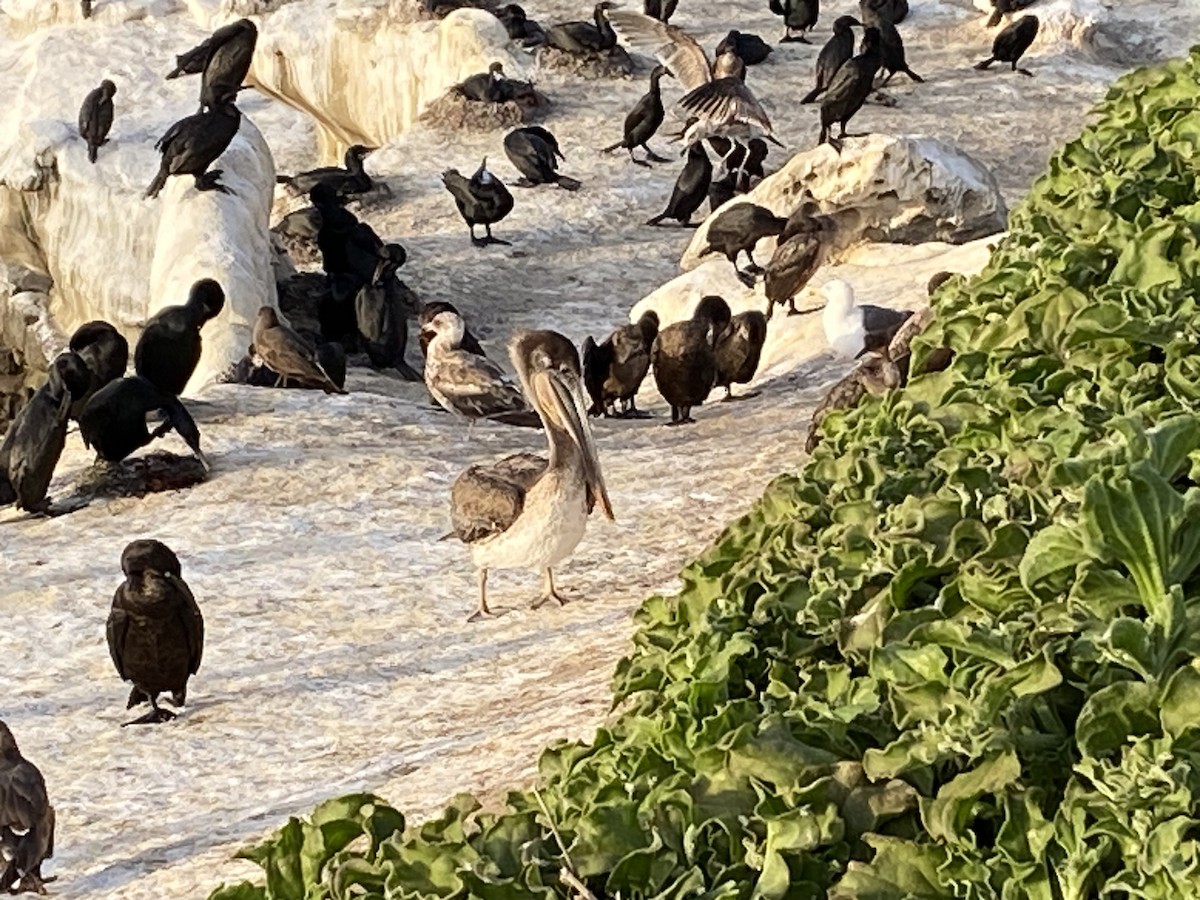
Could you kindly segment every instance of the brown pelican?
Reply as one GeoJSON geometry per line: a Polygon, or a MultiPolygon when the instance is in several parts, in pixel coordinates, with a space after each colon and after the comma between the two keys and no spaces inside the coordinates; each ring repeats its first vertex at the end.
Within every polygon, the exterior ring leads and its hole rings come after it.
{"type": "Polygon", "coordinates": [[[487,574],[491,568],[526,568],[544,573],[543,596],[532,605],[536,609],[548,600],[565,603],[555,587],[552,568],[568,558],[582,539],[589,514],[597,503],[611,521],[614,517],[588,421],[587,405],[580,383],[581,368],[577,351],[567,338],[553,331],[529,331],[516,334],[509,345],[509,354],[524,389],[545,428],[549,447],[549,460],[530,454],[512,455],[491,465],[473,466],[460,475],[451,489],[452,534],[470,546],[472,560],[479,569],[479,605],[468,621],[492,614],[487,604],[487,574]]]}
{"type": "Polygon", "coordinates": [[[460,315],[448,311],[438,313],[422,329],[430,335],[424,369],[424,381],[435,401],[446,410],[466,418],[472,423],[479,418],[497,418],[512,424],[540,428],[541,421],[529,406],[519,389],[493,361],[461,348],[466,327],[460,315]]]}

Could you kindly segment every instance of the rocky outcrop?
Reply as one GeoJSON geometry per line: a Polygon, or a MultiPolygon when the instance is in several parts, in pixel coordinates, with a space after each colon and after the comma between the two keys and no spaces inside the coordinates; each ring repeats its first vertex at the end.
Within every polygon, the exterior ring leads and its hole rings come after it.
{"type": "MultiPolygon", "coordinates": [[[[1007,211],[995,179],[984,165],[951,145],[926,137],[897,137],[873,133],[865,139],[849,139],[840,154],[827,145],[793,155],[779,171],[766,178],[748,194],[732,199],[721,210],[735,203],[752,202],[786,218],[807,199],[817,200],[823,212],[838,213],[837,251],[861,242],[916,244],[929,241],[961,243],[1001,231],[1005,227],[1007,211]]],[[[703,262],[700,252],[706,245],[711,216],[698,230],[681,261],[682,269],[691,269],[703,262]]],[[[768,259],[776,239],[763,240],[762,259],[768,259]]]]}

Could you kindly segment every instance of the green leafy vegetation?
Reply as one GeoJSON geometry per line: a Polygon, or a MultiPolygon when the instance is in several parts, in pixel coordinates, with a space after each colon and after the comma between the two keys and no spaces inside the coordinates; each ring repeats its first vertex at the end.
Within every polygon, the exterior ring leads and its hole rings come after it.
{"type": "Polygon", "coordinates": [[[980,276],[947,282],[936,297],[937,321],[916,352],[947,345],[957,352],[951,368],[825,421],[826,438],[800,475],[777,478],[754,509],[684,572],[681,596],[649,599],[638,614],[634,649],[614,677],[617,712],[590,744],[560,744],[542,755],[536,790],[511,794],[501,814],[482,814],[474,800],[462,796],[438,819],[413,829],[379,799],[361,796],[329,802],[245,855],[265,869],[266,885],[223,887],[212,900],[477,897],[487,900],[576,896],[725,900],[950,898],[1016,900],[1200,897],[1200,390],[1200,47],[1188,59],[1129,75],[1115,86],[1085,133],[1054,156],[980,276]]]}

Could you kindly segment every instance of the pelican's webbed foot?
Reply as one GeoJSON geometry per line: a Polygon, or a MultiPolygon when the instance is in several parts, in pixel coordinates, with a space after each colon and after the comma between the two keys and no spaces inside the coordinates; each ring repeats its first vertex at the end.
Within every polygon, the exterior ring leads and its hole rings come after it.
{"type": "Polygon", "coordinates": [[[557,592],[554,582],[552,570],[547,568],[544,575],[543,591],[542,596],[531,604],[531,609],[538,609],[547,602],[552,600],[557,603],[560,607],[565,606],[567,601],[562,595],[557,592]]]}

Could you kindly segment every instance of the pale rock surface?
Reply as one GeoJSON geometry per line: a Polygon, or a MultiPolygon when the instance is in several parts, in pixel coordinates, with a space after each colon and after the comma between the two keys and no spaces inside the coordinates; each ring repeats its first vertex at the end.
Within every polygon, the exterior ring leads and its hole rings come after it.
{"type": "MultiPolygon", "coordinates": [[[[816,199],[824,212],[841,212],[835,250],[863,241],[905,243],[940,241],[959,243],[1003,230],[1008,213],[995,178],[983,164],[950,144],[933,138],[873,134],[862,140],[847,140],[841,154],[825,145],[793,155],[780,170],[766,178],[747,195],[730,200],[716,214],[744,201],[757,204],[787,218],[805,199],[816,199]]],[[[703,262],[700,252],[706,247],[711,217],[697,231],[680,263],[685,271],[703,262]]],[[[775,245],[774,236],[759,241],[764,262],[775,245]]]]}

